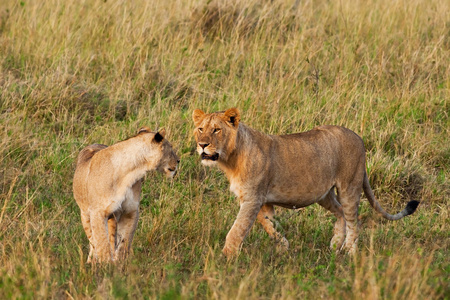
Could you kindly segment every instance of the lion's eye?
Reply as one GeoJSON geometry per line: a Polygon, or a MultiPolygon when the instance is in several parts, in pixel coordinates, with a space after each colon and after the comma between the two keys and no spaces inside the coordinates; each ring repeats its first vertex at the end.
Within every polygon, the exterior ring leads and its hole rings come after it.
{"type": "Polygon", "coordinates": [[[203,128],[198,128],[198,131],[201,133],[203,133],[203,128]]]}
{"type": "Polygon", "coordinates": [[[212,131],[217,134],[218,133],[222,130],[220,128],[216,128],[212,131]]]}

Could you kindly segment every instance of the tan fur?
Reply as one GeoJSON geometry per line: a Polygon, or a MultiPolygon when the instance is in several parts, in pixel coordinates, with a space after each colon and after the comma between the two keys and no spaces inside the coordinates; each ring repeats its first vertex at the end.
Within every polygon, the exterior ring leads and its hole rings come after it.
{"type": "Polygon", "coordinates": [[[288,135],[266,135],[240,123],[240,115],[237,109],[233,108],[223,112],[207,114],[198,109],[193,112],[193,119],[195,126],[194,134],[197,144],[197,152],[201,155],[203,164],[209,166],[217,166],[224,171],[230,182],[230,190],[239,198],[240,208],[237,218],[227,236],[223,251],[225,255],[235,255],[256,219],[260,222],[268,234],[287,249],[289,243],[275,228],[273,223],[274,205],[295,209],[317,203],[332,212],[337,218],[331,243],[331,247],[338,250],[342,247],[352,253],[356,250],[358,234],[357,216],[360,197],[363,188],[373,207],[386,218],[396,220],[413,212],[418,203],[408,204],[408,208],[395,216],[387,214],[376,201],[369,184],[365,168],[365,149],[362,139],[349,129],[337,126],[320,126],[310,131],[288,135]]]}
{"type": "Polygon", "coordinates": [[[164,173],[169,177],[173,177],[176,173],[179,160],[171,145],[164,137],[165,132],[151,132],[146,126],[139,130],[138,135],[110,146],[95,144],[85,147],[79,154],[73,182],[73,191],[75,200],[80,208],[82,223],[90,243],[90,252],[88,258],[88,263],[94,259],[100,262],[114,260],[125,257],[129,251],[138,220],[142,179],[147,171],[156,170],[164,173]]]}

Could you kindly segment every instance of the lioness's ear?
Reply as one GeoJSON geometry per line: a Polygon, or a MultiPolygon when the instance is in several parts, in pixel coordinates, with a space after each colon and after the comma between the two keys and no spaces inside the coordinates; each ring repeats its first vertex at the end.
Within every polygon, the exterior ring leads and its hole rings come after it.
{"type": "Polygon", "coordinates": [[[192,116],[194,123],[195,127],[198,127],[203,119],[203,118],[205,114],[202,110],[198,109],[195,109],[193,112],[192,116]]]}
{"type": "Polygon", "coordinates": [[[158,130],[158,133],[164,138],[166,135],[166,131],[163,127],[162,129],[158,130]]]}
{"type": "Polygon", "coordinates": [[[137,133],[138,135],[142,133],[150,133],[151,131],[149,127],[143,126],[145,127],[141,127],[138,131],[137,133]]]}
{"type": "Polygon", "coordinates": [[[237,108],[230,108],[224,112],[224,119],[225,121],[230,123],[235,127],[237,127],[239,123],[240,119],[240,114],[237,108]]]}
{"type": "Polygon", "coordinates": [[[163,129],[159,130],[156,134],[155,133],[154,140],[159,143],[160,142],[164,139],[165,135],[166,134],[165,129],[163,129]]]}

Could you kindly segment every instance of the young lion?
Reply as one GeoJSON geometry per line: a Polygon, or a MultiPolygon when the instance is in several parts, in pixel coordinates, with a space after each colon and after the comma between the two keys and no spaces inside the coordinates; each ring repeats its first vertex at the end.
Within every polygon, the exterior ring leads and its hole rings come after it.
{"type": "Polygon", "coordinates": [[[128,254],[138,221],[142,179],[146,172],[155,169],[166,174],[170,178],[176,174],[179,158],[174,152],[171,145],[164,137],[166,131],[151,132],[149,128],[144,127],[139,130],[137,135],[133,137],[110,146],[95,144],[86,147],[79,153],[73,183],[73,189],[74,197],[81,211],[81,218],[83,226],[90,243],[90,251],[87,262],[90,263],[93,258],[100,262],[122,259],[128,254]]]}
{"type": "Polygon", "coordinates": [[[365,149],[362,139],[349,129],[337,126],[320,126],[310,131],[287,135],[267,135],[248,127],[240,122],[240,115],[236,107],[225,111],[207,114],[197,109],[193,111],[194,133],[197,144],[197,151],[201,156],[202,164],[209,166],[217,166],[224,171],[230,182],[230,190],[239,198],[240,208],[237,218],[227,236],[223,251],[226,256],[235,255],[256,219],[260,222],[267,233],[284,247],[288,249],[289,243],[275,228],[273,223],[274,205],[295,209],[317,203],[332,212],[337,218],[334,229],[334,235],[331,241],[331,248],[338,250],[345,248],[349,253],[354,253],[357,247],[358,229],[357,216],[361,192],[363,190],[372,207],[388,220],[397,220],[414,212],[420,202],[410,201],[402,212],[395,215],[388,214],[375,199],[371,189],[365,167],[365,149]]]}

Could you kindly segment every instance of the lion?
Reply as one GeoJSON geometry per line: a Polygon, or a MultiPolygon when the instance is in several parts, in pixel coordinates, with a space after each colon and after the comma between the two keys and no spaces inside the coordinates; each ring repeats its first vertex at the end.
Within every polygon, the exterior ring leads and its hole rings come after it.
{"type": "Polygon", "coordinates": [[[240,113],[235,107],[227,110],[208,114],[198,109],[194,110],[192,116],[195,127],[194,132],[197,151],[201,158],[202,165],[217,166],[224,172],[230,183],[230,189],[239,200],[240,210],[234,223],[227,235],[223,252],[227,256],[235,256],[239,251],[242,243],[255,221],[259,221],[267,233],[284,249],[289,248],[289,241],[274,227],[274,205],[292,209],[302,208],[317,203],[335,215],[337,220],[334,226],[334,233],[330,245],[331,249],[338,251],[342,249],[352,254],[356,252],[359,228],[357,220],[360,197],[363,190],[372,207],[385,218],[389,220],[398,220],[413,213],[419,205],[418,201],[410,201],[404,210],[394,215],[388,214],[376,200],[370,186],[365,163],[365,149],[363,141],[357,134],[346,128],[338,126],[320,126],[305,132],[286,135],[268,135],[251,128],[240,122],[240,113]]]}
{"type": "Polygon", "coordinates": [[[81,220],[90,244],[90,250],[87,261],[107,262],[122,259],[128,255],[138,222],[140,197],[143,178],[147,171],[158,170],[171,178],[175,176],[179,160],[170,143],[164,137],[166,131],[153,132],[147,127],[142,127],[136,136],[110,146],[95,144],[85,147],[78,155],[73,183],[73,194],[81,212],[81,220]]]}

